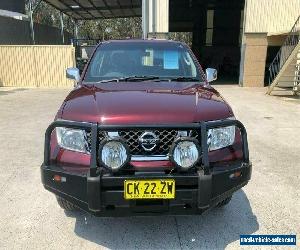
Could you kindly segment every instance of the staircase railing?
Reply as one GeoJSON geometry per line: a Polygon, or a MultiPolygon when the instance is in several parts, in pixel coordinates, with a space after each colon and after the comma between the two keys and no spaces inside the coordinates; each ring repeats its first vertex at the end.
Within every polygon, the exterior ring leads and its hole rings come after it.
{"type": "Polygon", "coordinates": [[[288,35],[282,46],[278,52],[276,56],[272,62],[269,67],[269,74],[270,72],[269,79],[269,85],[271,85],[274,80],[285,63],[293,51],[296,46],[298,45],[300,38],[300,16],[299,16],[296,21],[288,35]]]}

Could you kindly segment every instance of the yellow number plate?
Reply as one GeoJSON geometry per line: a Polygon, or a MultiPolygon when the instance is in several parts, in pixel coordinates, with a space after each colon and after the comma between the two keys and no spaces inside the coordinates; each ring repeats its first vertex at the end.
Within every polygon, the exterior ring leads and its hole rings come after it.
{"type": "Polygon", "coordinates": [[[124,198],[127,199],[174,199],[175,197],[175,180],[171,179],[163,179],[161,180],[125,180],[124,183],[124,198]]]}

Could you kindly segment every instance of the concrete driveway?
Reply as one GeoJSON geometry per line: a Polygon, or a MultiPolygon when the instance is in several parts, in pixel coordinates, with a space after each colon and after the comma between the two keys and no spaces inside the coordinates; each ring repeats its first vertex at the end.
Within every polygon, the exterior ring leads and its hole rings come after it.
{"type": "Polygon", "coordinates": [[[52,121],[57,110],[69,90],[14,89],[0,88],[0,221],[0,248],[40,249],[44,248],[57,249],[97,249],[101,248],[118,249],[201,249],[235,249],[239,247],[239,234],[300,234],[300,99],[264,96],[264,89],[250,89],[233,86],[217,86],[218,90],[223,94],[232,106],[237,118],[243,122],[248,130],[251,159],[253,163],[252,181],[240,191],[235,194],[230,204],[222,209],[216,209],[200,216],[178,217],[96,218],[82,212],[66,213],[58,207],[54,195],[44,190],[41,184],[39,168],[43,158],[43,138],[46,127],[52,121]]]}

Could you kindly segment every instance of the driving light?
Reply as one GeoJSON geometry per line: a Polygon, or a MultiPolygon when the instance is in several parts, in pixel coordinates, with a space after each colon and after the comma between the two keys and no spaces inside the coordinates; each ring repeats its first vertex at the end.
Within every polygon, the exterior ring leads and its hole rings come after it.
{"type": "Polygon", "coordinates": [[[208,130],[208,138],[207,142],[209,147],[209,151],[211,151],[215,150],[229,146],[233,144],[235,139],[235,126],[230,126],[226,127],[211,129],[208,130]]]}
{"type": "Polygon", "coordinates": [[[176,140],[171,148],[170,155],[171,160],[178,166],[182,169],[186,170],[194,166],[198,161],[200,157],[200,148],[198,143],[196,139],[188,137],[181,137],[176,140]]]}
{"type": "Polygon", "coordinates": [[[83,130],[76,129],[72,129],[61,127],[57,127],[56,130],[57,139],[58,145],[62,148],[69,150],[85,153],[89,153],[88,150],[87,136],[85,131],[83,130]]]}
{"type": "Polygon", "coordinates": [[[129,150],[126,144],[120,139],[115,138],[113,139],[106,139],[100,144],[99,149],[99,153],[100,163],[109,169],[113,170],[111,171],[116,171],[128,163],[130,159],[129,150]]]}

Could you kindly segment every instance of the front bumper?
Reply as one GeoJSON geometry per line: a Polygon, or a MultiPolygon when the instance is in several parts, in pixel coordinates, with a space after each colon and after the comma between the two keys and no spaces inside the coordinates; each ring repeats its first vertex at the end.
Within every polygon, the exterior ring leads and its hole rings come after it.
{"type": "Polygon", "coordinates": [[[247,184],[251,177],[251,171],[252,167],[249,158],[246,128],[239,121],[235,120],[216,121],[187,124],[153,125],[104,125],[100,124],[65,121],[55,121],[48,128],[45,135],[45,145],[44,162],[41,168],[42,182],[45,188],[50,191],[74,204],[80,208],[97,216],[118,216],[158,214],[198,214],[208,209],[213,207],[218,203],[228,197],[234,192],[247,184]],[[168,174],[164,172],[143,172],[137,171],[132,174],[126,174],[122,175],[105,171],[97,159],[98,131],[102,130],[111,131],[117,131],[121,129],[197,129],[200,136],[201,152],[202,156],[198,166],[196,166],[197,172],[175,173],[168,174]],[[50,159],[50,145],[51,133],[57,127],[63,127],[83,129],[91,131],[91,149],[90,166],[88,174],[78,174],[64,170],[59,166],[54,164],[50,159]],[[220,163],[215,167],[211,165],[208,156],[207,133],[208,129],[229,126],[235,125],[240,130],[242,141],[242,145],[243,159],[238,161],[220,163]],[[134,200],[129,201],[124,199],[124,181],[132,179],[167,179],[175,179],[175,199],[169,200],[144,200],[140,201],[134,200]],[[56,175],[63,177],[61,182],[57,182],[54,177],[56,175]]]}
{"type": "Polygon", "coordinates": [[[96,177],[92,177],[88,175],[69,173],[56,166],[41,166],[41,172],[43,185],[46,189],[76,205],[81,209],[91,213],[97,216],[120,216],[162,214],[199,214],[208,209],[213,207],[218,203],[229,196],[234,192],[247,184],[251,177],[251,171],[252,167],[250,163],[237,162],[224,170],[213,170],[209,175],[205,175],[203,171],[199,171],[193,174],[166,174],[162,172],[155,173],[151,172],[138,172],[134,175],[114,176],[110,174],[100,174],[96,177]],[[175,199],[169,200],[138,201],[128,200],[124,200],[124,195],[123,186],[124,180],[137,179],[167,179],[175,179],[176,187],[175,199]],[[54,175],[65,177],[65,182],[57,182],[53,180],[54,175]],[[241,172],[241,176],[232,178],[233,173],[241,172]]]}

